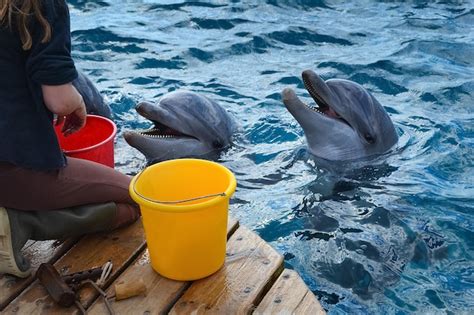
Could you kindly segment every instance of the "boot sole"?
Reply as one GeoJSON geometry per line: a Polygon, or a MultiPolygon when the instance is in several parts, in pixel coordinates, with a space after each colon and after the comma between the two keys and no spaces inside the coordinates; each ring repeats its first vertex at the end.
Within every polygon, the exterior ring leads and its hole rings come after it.
{"type": "Polygon", "coordinates": [[[18,267],[14,257],[11,234],[10,224],[8,214],[5,208],[0,207],[0,273],[5,273],[17,276],[17,277],[24,278],[28,277],[31,273],[31,270],[21,271],[18,267]]]}

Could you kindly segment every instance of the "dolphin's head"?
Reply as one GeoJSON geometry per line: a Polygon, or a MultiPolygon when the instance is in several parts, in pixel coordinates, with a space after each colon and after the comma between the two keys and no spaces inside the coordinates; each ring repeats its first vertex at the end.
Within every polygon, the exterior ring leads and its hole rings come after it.
{"type": "Polygon", "coordinates": [[[136,110],[142,116],[151,121],[154,125],[151,129],[138,131],[125,131],[124,137],[128,144],[142,152],[150,163],[179,158],[190,157],[215,158],[221,150],[230,145],[232,136],[236,128],[236,124],[230,115],[214,101],[206,97],[190,91],[177,91],[164,95],[157,104],[143,102],[137,105],[136,110]]]}
{"type": "Polygon", "coordinates": [[[285,106],[303,128],[308,144],[310,152],[316,156],[329,160],[351,160],[385,153],[397,142],[398,136],[390,118],[380,103],[366,90],[360,85],[351,81],[338,79],[323,81],[317,74],[310,70],[305,70],[302,75],[305,86],[318,107],[310,107],[303,103],[290,88],[283,89],[282,95],[285,106]]]}
{"type": "Polygon", "coordinates": [[[83,98],[86,107],[87,113],[102,116],[107,118],[112,119],[112,112],[108,104],[104,100],[102,96],[90,79],[86,75],[80,71],[78,71],[78,76],[72,83],[79,93],[83,98]]]}

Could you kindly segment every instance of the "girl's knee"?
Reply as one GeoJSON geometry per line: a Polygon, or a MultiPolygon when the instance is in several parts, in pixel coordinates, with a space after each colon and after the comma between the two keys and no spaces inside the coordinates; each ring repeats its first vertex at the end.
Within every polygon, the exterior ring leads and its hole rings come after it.
{"type": "Polygon", "coordinates": [[[129,225],[138,220],[140,216],[141,215],[140,210],[138,205],[122,203],[118,203],[117,206],[117,211],[114,224],[113,225],[113,229],[119,228],[122,227],[129,225]]]}

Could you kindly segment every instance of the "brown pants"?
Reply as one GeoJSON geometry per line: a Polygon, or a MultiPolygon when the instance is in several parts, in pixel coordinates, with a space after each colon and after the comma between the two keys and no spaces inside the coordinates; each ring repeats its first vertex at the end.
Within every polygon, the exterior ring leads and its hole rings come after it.
{"type": "Polygon", "coordinates": [[[128,191],[130,177],[103,165],[93,162],[67,157],[68,165],[60,170],[46,172],[24,169],[8,163],[0,162],[0,206],[21,210],[31,210],[38,211],[59,209],[88,204],[111,202],[115,202],[117,206],[117,214],[115,222],[111,223],[111,229],[135,221],[139,216],[139,208],[131,198],[128,191]]]}

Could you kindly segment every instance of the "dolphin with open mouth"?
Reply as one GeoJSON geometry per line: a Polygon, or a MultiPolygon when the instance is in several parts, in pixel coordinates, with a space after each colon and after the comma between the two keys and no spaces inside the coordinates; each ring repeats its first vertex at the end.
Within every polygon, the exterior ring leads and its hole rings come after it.
{"type": "Polygon", "coordinates": [[[398,136],[394,126],[389,116],[383,107],[365,88],[354,82],[341,79],[322,80],[316,73],[310,70],[305,70],[302,74],[304,84],[309,93],[316,103],[317,107],[310,107],[302,102],[291,88],[285,88],[282,93],[283,101],[287,109],[302,127],[311,153],[316,156],[327,160],[340,161],[353,160],[386,153],[398,142],[398,136]]]}
{"type": "Polygon", "coordinates": [[[237,129],[237,125],[231,115],[222,107],[214,101],[202,95],[187,90],[181,90],[165,94],[156,105],[145,101],[137,105],[136,110],[139,114],[153,123],[153,127],[147,130],[127,130],[123,135],[127,143],[144,154],[149,163],[154,163],[166,160],[189,157],[196,157],[210,159],[216,159],[222,150],[230,146],[233,134],[237,129]]]}

